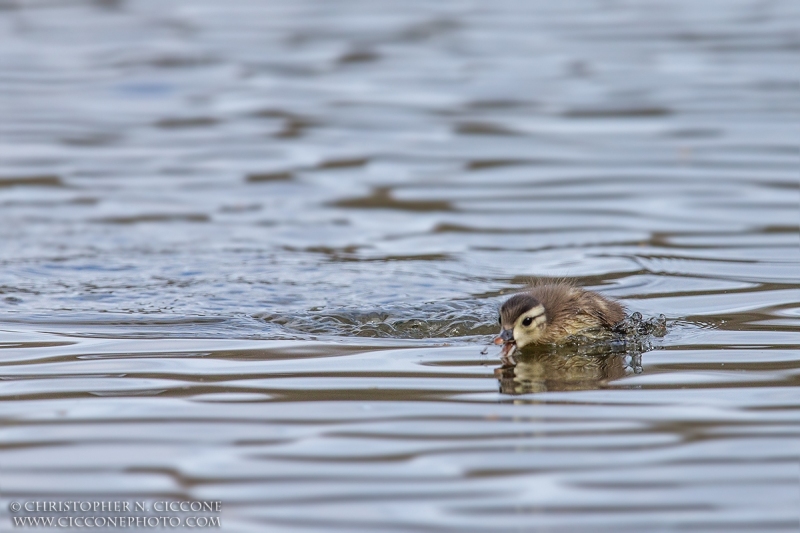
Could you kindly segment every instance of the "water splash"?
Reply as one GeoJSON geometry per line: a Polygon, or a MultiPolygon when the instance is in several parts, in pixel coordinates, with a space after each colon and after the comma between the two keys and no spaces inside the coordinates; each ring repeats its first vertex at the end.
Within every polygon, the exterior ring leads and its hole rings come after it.
{"type": "Polygon", "coordinates": [[[634,312],[614,327],[614,332],[628,337],[635,338],[647,336],[664,337],[667,333],[667,320],[664,314],[661,314],[657,317],[646,319],[638,312],[634,312]]]}

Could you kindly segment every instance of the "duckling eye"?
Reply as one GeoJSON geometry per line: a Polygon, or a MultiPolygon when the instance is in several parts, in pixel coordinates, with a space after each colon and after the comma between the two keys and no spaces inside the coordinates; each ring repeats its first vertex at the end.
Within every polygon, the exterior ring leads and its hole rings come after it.
{"type": "Polygon", "coordinates": [[[502,325],[502,317],[499,316],[498,319],[498,324],[502,325]]]}
{"type": "Polygon", "coordinates": [[[531,325],[533,318],[531,317],[527,317],[522,321],[522,325],[526,327],[531,325]]]}

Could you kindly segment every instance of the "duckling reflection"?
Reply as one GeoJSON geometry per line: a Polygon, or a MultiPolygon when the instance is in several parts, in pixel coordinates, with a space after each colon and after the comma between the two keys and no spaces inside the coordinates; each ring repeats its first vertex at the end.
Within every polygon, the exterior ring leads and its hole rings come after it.
{"type": "Polygon", "coordinates": [[[529,350],[519,354],[516,365],[499,367],[494,371],[500,386],[500,392],[506,394],[524,394],[537,392],[556,391],[591,390],[605,387],[611,381],[632,373],[641,372],[641,353],[616,353],[612,346],[608,345],[606,350],[599,350],[595,347],[594,352],[605,351],[605,354],[578,352],[572,349],[552,351],[535,350],[532,354],[529,350]]]}

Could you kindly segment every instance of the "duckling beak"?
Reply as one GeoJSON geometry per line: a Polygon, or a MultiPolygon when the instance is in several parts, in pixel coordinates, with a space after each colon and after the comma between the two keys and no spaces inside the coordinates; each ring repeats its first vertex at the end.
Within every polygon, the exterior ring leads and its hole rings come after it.
{"type": "Polygon", "coordinates": [[[503,347],[501,351],[501,357],[505,358],[514,353],[516,347],[516,343],[513,336],[513,329],[502,329],[500,335],[493,341],[495,345],[503,344],[503,347]]]}
{"type": "Polygon", "coordinates": [[[498,345],[504,343],[510,342],[514,342],[513,329],[507,329],[503,328],[499,336],[493,340],[494,344],[498,345]]]}

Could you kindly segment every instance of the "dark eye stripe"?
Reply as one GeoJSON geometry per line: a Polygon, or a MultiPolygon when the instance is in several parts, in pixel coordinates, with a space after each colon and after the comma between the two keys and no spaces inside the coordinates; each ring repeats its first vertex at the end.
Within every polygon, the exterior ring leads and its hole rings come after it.
{"type": "Polygon", "coordinates": [[[526,317],[522,322],[523,326],[529,326],[533,321],[533,320],[537,319],[545,314],[546,313],[540,313],[540,314],[533,316],[526,317]]]}

